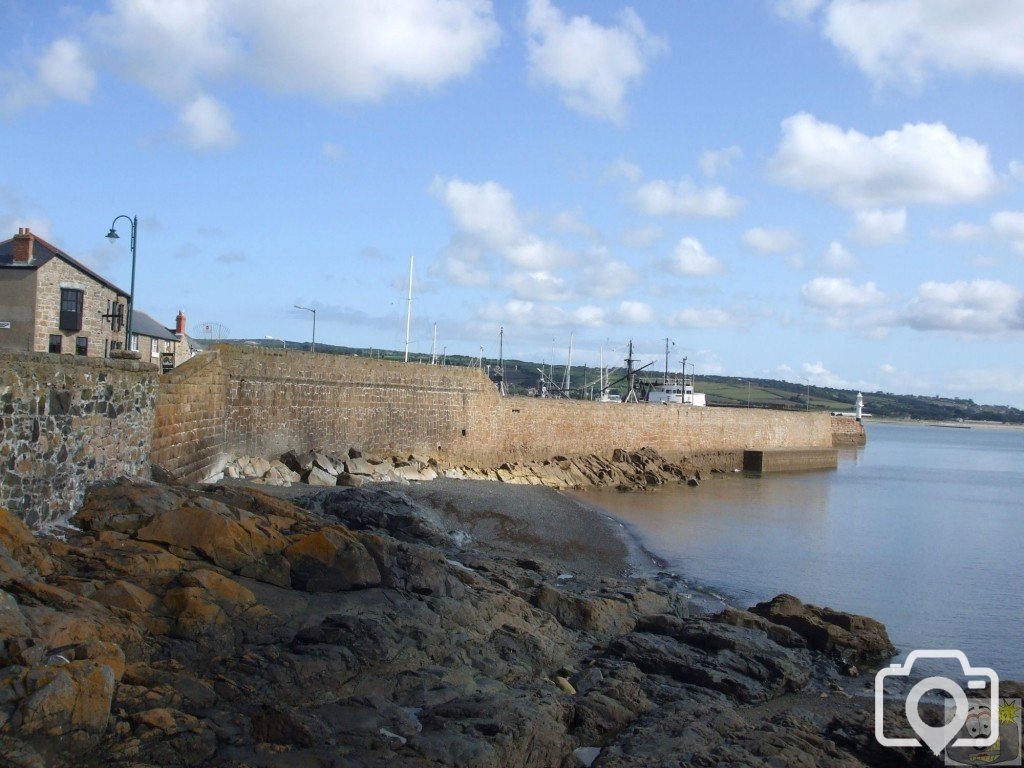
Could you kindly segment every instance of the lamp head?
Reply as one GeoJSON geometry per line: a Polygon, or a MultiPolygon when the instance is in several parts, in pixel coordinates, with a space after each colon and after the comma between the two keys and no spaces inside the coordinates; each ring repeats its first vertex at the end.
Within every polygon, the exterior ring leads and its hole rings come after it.
{"type": "Polygon", "coordinates": [[[112,226],[106,236],[106,237],[111,243],[120,238],[116,231],[112,226]]]}

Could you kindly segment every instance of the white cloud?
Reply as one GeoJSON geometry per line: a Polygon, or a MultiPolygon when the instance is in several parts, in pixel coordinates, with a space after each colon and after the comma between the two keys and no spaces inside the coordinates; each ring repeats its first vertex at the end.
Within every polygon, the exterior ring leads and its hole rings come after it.
{"type": "Polygon", "coordinates": [[[747,230],[744,234],[742,240],[747,247],[762,254],[791,252],[801,250],[803,245],[799,237],[787,230],[779,228],[772,228],[757,227],[747,230]]]}
{"type": "Polygon", "coordinates": [[[835,271],[849,271],[858,267],[858,262],[855,256],[840,242],[835,240],[831,242],[822,255],[821,262],[826,268],[835,271]]]}
{"type": "Polygon", "coordinates": [[[782,121],[782,139],[769,165],[773,176],[784,185],[821,194],[838,205],[851,208],[874,208],[912,203],[948,204],[977,201],[991,194],[997,187],[998,179],[991,166],[987,147],[969,138],[957,136],[941,123],[910,124],[874,137],[820,121],[808,113],[799,113],[782,121]]]}
{"type": "Polygon", "coordinates": [[[602,239],[599,231],[585,220],[580,210],[558,212],[551,220],[550,229],[554,232],[561,234],[575,234],[595,242],[602,239]]]}
{"type": "Polygon", "coordinates": [[[88,61],[82,46],[77,40],[61,38],[54,41],[35,62],[36,71],[34,77],[23,73],[11,72],[0,72],[0,85],[6,85],[6,92],[0,101],[0,108],[5,112],[12,112],[31,106],[47,104],[55,100],[63,100],[81,104],[86,103],[90,100],[96,84],[96,75],[88,61]]]}
{"type": "Polygon", "coordinates": [[[231,113],[225,106],[211,96],[201,94],[185,106],[181,113],[179,122],[187,144],[196,149],[203,150],[227,148],[237,142],[237,135],[232,124],[231,113]]]}
{"type": "Polygon", "coordinates": [[[931,235],[937,239],[956,242],[975,242],[983,240],[987,238],[989,234],[988,228],[984,226],[965,222],[959,222],[943,230],[934,230],[931,235]]]}
{"type": "Polygon", "coordinates": [[[617,322],[629,325],[642,325],[654,322],[656,315],[654,310],[648,303],[637,301],[622,301],[616,311],[615,318],[617,322]]]}
{"type": "Polygon", "coordinates": [[[640,80],[647,68],[648,60],[665,49],[664,41],[648,32],[639,16],[630,8],[621,10],[617,26],[601,26],[587,16],[574,16],[567,20],[564,14],[547,0],[529,0],[526,21],[530,75],[538,82],[557,88],[567,106],[583,114],[618,123],[623,121],[626,113],[625,98],[627,89],[640,80]]]}
{"type": "Polygon", "coordinates": [[[833,0],[826,11],[824,31],[831,42],[846,53],[863,72],[879,84],[898,81],[920,84],[931,71],[1024,75],[1024,7],[1018,0],[833,0]]]}
{"type": "Polygon", "coordinates": [[[659,240],[663,238],[665,234],[661,227],[654,225],[638,227],[628,229],[622,233],[621,238],[624,245],[631,248],[645,248],[649,247],[659,240]]]}
{"type": "Polygon", "coordinates": [[[489,321],[528,327],[554,328],[559,327],[571,328],[576,327],[598,328],[604,325],[606,321],[605,311],[598,307],[586,305],[570,310],[553,305],[515,299],[501,304],[492,302],[480,310],[479,315],[481,319],[489,321]]]}
{"type": "Polygon", "coordinates": [[[634,269],[626,263],[620,260],[598,259],[590,258],[588,262],[580,271],[577,287],[577,292],[580,296],[590,299],[606,299],[621,295],[639,282],[639,277],[634,269]]]}
{"type": "Polygon", "coordinates": [[[713,178],[721,172],[731,170],[733,163],[742,157],[742,148],[734,145],[720,150],[706,150],[701,153],[698,161],[701,169],[705,176],[713,178]]]}
{"type": "Polygon", "coordinates": [[[879,290],[872,281],[859,285],[852,283],[848,278],[818,277],[801,286],[801,297],[804,302],[817,309],[840,312],[879,305],[886,300],[885,294],[879,290]]]}
{"type": "Polygon", "coordinates": [[[822,0],[773,0],[772,6],[774,11],[780,16],[784,18],[800,21],[807,21],[812,15],[822,4],[822,0]]]}
{"type": "Polygon", "coordinates": [[[622,178],[635,183],[639,181],[642,177],[642,169],[637,165],[622,158],[618,158],[608,169],[606,173],[608,177],[613,179],[622,178]]]}
{"type": "Polygon", "coordinates": [[[1019,253],[1024,254],[1024,211],[1003,211],[994,213],[990,219],[991,226],[996,235],[1009,241],[1019,253]]]}
{"type": "Polygon", "coordinates": [[[467,261],[467,253],[494,252],[510,264],[529,270],[543,270],[564,264],[571,260],[572,254],[556,243],[544,240],[526,230],[518,211],[512,193],[496,182],[488,181],[477,184],[456,179],[444,180],[439,177],[431,184],[431,193],[445,204],[454,219],[456,230],[452,246],[462,252],[461,261],[467,261]]]}
{"type": "Polygon", "coordinates": [[[705,329],[736,327],[741,324],[738,318],[726,310],[715,308],[698,309],[694,308],[688,308],[672,314],[668,319],[668,324],[674,328],[705,329]]]}
{"type": "Polygon", "coordinates": [[[1009,168],[1010,175],[1016,179],[1024,181],[1024,163],[1017,161],[1010,161],[1009,168]]]}
{"type": "Polygon", "coordinates": [[[300,3],[278,0],[255,2],[113,0],[111,13],[95,17],[92,24],[98,38],[117,54],[117,67],[147,87],[166,96],[182,98],[211,81],[239,73],[283,93],[309,93],[331,101],[376,100],[403,86],[432,88],[469,73],[497,43],[500,34],[489,0],[401,0],[397,2],[310,0],[300,3]]]}
{"type": "Polygon", "coordinates": [[[974,334],[990,334],[1024,329],[1024,306],[1021,293],[1017,288],[1001,281],[979,279],[971,281],[958,281],[950,283],[928,282],[921,285],[916,296],[901,314],[897,322],[922,331],[940,330],[974,334]]]}
{"type": "Polygon", "coordinates": [[[821,361],[813,363],[803,363],[801,367],[812,385],[840,388],[847,388],[849,385],[845,379],[827,369],[821,361]]]}
{"type": "Polygon", "coordinates": [[[728,218],[734,217],[742,210],[744,203],[742,199],[732,196],[721,186],[698,188],[688,179],[683,179],[675,185],[663,180],[653,180],[639,187],[633,194],[633,202],[644,213],[651,216],[666,216],[728,218]]]}
{"type": "Polygon", "coordinates": [[[545,270],[537,270],[526,272],[517,272],[510,275],[505,279],[505,284],[518,298],[530,300],[553,301],[559,301],[564,300],[570,296],[564,279],[545,270]]]}
{"type": "Polygon", "coordinates": [[[868,246],[878,246],[896,242],[902,239],[906,231],[906,210],[901,208],[886,210],[865,210],[854,212],[854,225],[850,232],[850,236],[860,244],[868,246]]]}
{"type": "Polygon", "coordinates": [[[720,273],[724,268],[720,260],[707,253],[704,247],[697,239],[689,237],[683,237],[676,246],[669,261],[670,268],[677,273],[690,276],[708,276],[720,273]]]}

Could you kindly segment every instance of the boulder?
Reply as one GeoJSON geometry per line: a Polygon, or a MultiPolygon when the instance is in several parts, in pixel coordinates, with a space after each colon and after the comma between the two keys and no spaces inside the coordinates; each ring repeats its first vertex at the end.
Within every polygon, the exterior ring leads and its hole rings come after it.
{"type": "Polygon", "coordinates": [[[104,731],[108,722],[115,685],[115,673],[110,667],[91,661],[75,661],[59,666],[48,666],[32,669],[25,675],[25,686],[29,695],[20,702],[12,720],[23,733],[59,736],[77,730],[98,734],[104,731]]]}
{"type": "Polygon", "coordinates": [[[161,514],[136,532],[136,537],[142,541],[157,542],[175,546],[181,550],[195,552],[216,565],[234,571],[246,565],[260,560],[268,554],[280,552],[287,542],[276,530],[260,526],[252,515],[245,513],[235,513],[219,504],[216,508],[184,507],[161,514]]]}
{"type": "Polygon", "coordinates": [[[337,476],[317,466],[313,466],[310,470],[306,478],[308,484],[313,486],[328,487],[337,485],[337,476]]]}
{"type": "Polygon", "coordinates": [[[307,535],[284,550],[284,555],[290,563],[292,584],[294,588],[312,592],[334,592],[365,588],[380,585],[381,575],[375,562],[361,542],[350,532],[337,528],[327,528],[307,535]]]}
{"type": "Polygon", "coordinates": [[[867,667],[882,664],[896,653],[883,624],[871,618],[804,604],[798,598],[782,593],[771,600],[753,606],[749,611],[774,623],[789,627],[804,639],[809,647],[830,655],[841,662],[850,673],[856,667],[867,667]]]}

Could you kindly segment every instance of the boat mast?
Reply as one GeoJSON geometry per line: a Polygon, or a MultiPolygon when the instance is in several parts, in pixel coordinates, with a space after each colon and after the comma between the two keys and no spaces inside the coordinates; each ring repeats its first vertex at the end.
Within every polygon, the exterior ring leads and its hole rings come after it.
{"type": "Polygon", "coordinates": [[[431,366],[436,365],[436,353],[437,328],[437,324],[438,323],[434,322],[433,327],[433,336],[431,350],[431,366]]]}
{"type": "Polygon", "coordinates": [[[568,350],[568,360],[562,388],[565,393],[567,398],[571,379],[570,370],[571,372],[572,351],[573,333],[571,331],[568,350]]]}
{"type": "Polygon", "coordinates": [[[409,280],[408,287],[407,314],[404,361],[408,363],[409,355],[411,317],[413,281],[413,273],[414,255],[410,254],[409,280]]]}

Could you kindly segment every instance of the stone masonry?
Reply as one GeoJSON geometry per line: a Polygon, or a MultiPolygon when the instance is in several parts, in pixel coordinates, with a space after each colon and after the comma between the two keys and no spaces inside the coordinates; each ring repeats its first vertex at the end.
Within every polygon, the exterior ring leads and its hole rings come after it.
{"type": "Polygon", "coordinates": [[[81,505],[87,486],[100,480],[147,474],[159,373],[156,368],[139,362],[0,351],[0,505],[19,515],[29,524],[39,526],[65,519],[81,505]]]}
{"type": "Polygon", "coordinates": [[[412,453],[432,457],[446,464],[495,467],[505,462],[543,460],[559,455],[597,454],[610,456],[615,449],[636,450],[648,446],[672,460],[695,452],[757,448],[832,447],[832,428],[829,414],[726,408],[699,408],[644,404],[614,404],[530,398],[500,398],[494,386],[477,369],[432,366],[280,350],[220,346],[215,357],[203,355],[163,378],[157,412],[152,461],[185,480],[203,480],[220,472],[231,458],[238,456],[276,457],[288,449],[313,447],[340,452],[352,447],[377,455],[412,453]]]}
{"type": "Polygon", "coordinates": [[[60,334],[62,338],[62,353],[75,354],[76,337],[88,338],[88,357],[104,357],[111,341],[124,342],[124,330],[116,331],[112,328],[110,320],[101,317],[108,309],[108,302],[126,302],[124,297],[58,258],[54,258],[39,268],[37,275],[37,296],[36,300],[33,349],[47,352],[50,334],[60,334]],[[84,307],[81,330],[77,332],[61,331],[59,327],[61,287],[79,287],[83,289],[84,307]]]}

